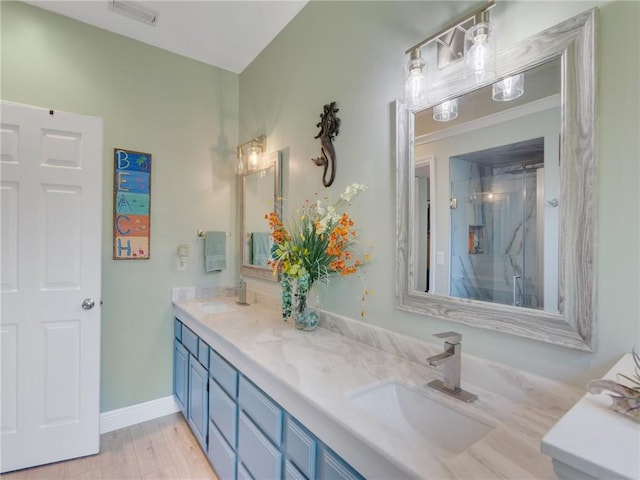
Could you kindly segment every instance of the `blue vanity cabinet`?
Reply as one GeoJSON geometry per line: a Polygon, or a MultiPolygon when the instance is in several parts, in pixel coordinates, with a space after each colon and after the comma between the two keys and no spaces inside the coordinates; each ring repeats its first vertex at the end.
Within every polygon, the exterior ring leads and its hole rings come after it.
{"type": "Polygon", "coordinates": [[[301,423],[291,415],[180,321],[176,319],[174,325],[174,372],[173,385],[174,395],[191,429],[221,480],[364,480],[359,474],[301,423]]]}

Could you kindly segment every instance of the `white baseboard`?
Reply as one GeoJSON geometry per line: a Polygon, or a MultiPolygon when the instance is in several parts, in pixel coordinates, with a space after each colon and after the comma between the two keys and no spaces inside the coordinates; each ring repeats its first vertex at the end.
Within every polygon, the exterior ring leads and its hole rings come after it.
{"type": "Polygon", "coordinates": [[[100,433],[106,433],[115,430],[147,421],[180,411],[180,409],[173,396],[173,395],[134,405],[106,412],[100,414],[100,433]]]}

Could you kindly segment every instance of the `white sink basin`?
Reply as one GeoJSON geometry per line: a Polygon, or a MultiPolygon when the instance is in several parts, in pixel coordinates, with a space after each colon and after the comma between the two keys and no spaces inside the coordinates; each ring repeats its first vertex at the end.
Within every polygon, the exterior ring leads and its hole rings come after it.
{"type": "Polygon", "coordinates": [[[233,306],[227,303],[219,302],[205,302],[197,304],[197,308],[205,313],[210,314],[227,313],[226,312],[236,311],[237,309],[233,306]]]}
{"type": "Polygon", "coordinates": [[[443,453],[455,455],[463,452],[491,431],[493,427],[471,417],[452,409],[421,393],[396,382],[391,381],[375,385],[348,395],[349,400],[355,405],[364,410],[372,417],[406,436],[408,440],[418,441],[422,440],[441,449],[443,453]]]}

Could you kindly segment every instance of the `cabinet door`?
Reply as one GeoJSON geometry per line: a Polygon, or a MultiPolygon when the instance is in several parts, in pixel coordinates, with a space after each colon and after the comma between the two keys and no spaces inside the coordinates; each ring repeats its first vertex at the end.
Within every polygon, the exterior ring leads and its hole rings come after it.
{"type": "Polygon", "coordinates": [[[188,422],[194,434],[205,451],[207,451],[206,440],[208,417],[208,394],[207,390],[208,376],[206,369],[199,363],[196,357],[190,354],[189,359],[188,418],[188,422]]]}
{"type": "Polygon", "coordinates": [[[189,354],[185,347],[176,339],[174,339],[173,372],[173,391],[176,401],[179,405],[184,417],[187,418],[187,404],[188,382],[188,362],[189,354]]]}

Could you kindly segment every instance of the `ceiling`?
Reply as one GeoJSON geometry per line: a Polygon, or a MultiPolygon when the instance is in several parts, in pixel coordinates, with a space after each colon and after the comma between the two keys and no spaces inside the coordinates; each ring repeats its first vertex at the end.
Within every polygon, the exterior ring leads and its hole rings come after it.
{"type": "Polygon", "coordinates": [[[308,0],[248,0],[213,1],[167,0],[134,2],[158,12],[158,19],[155,26],[148,25],[111,11],[106,0],[25,0],[30,4],[163,49],[236,73],[241,73],[292,19],[306,4],[308,0]]]}

